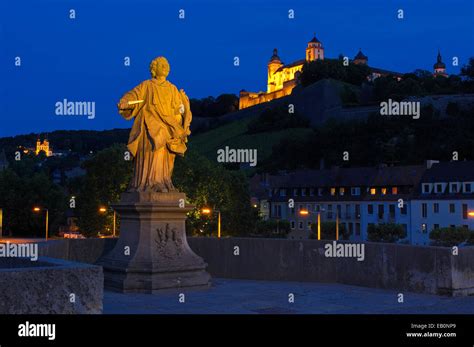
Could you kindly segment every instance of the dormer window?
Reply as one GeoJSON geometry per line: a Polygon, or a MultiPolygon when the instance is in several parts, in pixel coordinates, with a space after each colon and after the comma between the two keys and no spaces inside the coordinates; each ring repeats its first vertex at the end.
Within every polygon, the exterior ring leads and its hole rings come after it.
{"type": "Polygon", "coordinates": [[[472,191],[472,184],[470,183],[464,183],[464,193],[471,193],[472,191]]]}
{"type": "Polygon", "coordinates": [[[315,189],[314,188],[310,188],[310,196],[314,196],[314,193],[315,189]]]}
{"type": "Polygon", "coordinates": [[[301,195],[302,197],[306,196],[306,188],[302,188],[301,191],[301,195]]]}
{"type": "Polygon", "coordinates": [[[336,193],[336,188],[332,187],[330,190],[331,196],[334,196],[336,193]]]}
{"type": "Polygon", "coordinates": [[[382,189],[381,187],[381,193],[382,195],[386,195],[387,193],[387,188],[383,187],[382,189]]]}
{"type": "Polygon", "coordinates": [[[397,195],[398,193],[398,187],[392,187],[392,195],[397,195]]]}
{"type": "Polygon", "coordinates": [[[376,188],[370,188],[370,195],[376,195],[377,191],[376,188]]]}
{"type": "Polygon", "coordinates": [[[359,196],[360,194],[360,187],[352,187],[351,190],[351,195],[355,196],[359,196]]]}
{"type": "Polygon", "coordinates": [[[441,183],[436,183],[435,186],[435,193],[443,193],[443,184],[441,183]]]}
{"type": "Polygon", "coordinates": [[[427,183],[423,183],[422,186],[422,190],[423,194],[427,194],[431,193],[431,184],[427,183]]]}
{"type": "Polygon", "coordinates": [[[460,184],[456,182],[452,183],[450,183],[449,187],[450,193],[459,193],[460,191],[460,184]]]}
{"type": "Polygon", "coordinates": [[[322,196],[323,194],[323,188],[318,188],[318,196],[322,196]]]}
{"type": "Polygon", "coordinates": [[[341,188],[339,189],[339,193],[342,197],[343,196],[345,192],[345,188],[341,188]]]}
{"type": "Polygon", "coordinates": [[[285,197],[286,195],[286,189],[280,189],[279,194],[281,197],[285,197]]]}
{"type": "Polygon", "coordinates": [[[293,191],[293,195],[296,196],[298,196],[298,190],[296,187],[293,191]]]}

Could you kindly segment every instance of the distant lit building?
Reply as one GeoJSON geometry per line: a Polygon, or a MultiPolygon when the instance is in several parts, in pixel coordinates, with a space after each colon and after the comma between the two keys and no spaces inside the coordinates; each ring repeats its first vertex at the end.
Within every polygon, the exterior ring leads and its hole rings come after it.
{"type": "Polygon", "coordinates": [[[434,67],[434,71],[433,75],[436,77],[437,76],[449,77],[448,76],[446,72],[446,65],[442,62],[442,58],[439,50],[438,49],[437,62],[434,64],[433,69],[434,67]]]}
{"type": "Polygon", "coordinates": [[[311,230],[311,225],[316,223],[319,213],[322,222],[338,220],[350,234],[350,239],[363,241],[368,239],[367,229],[371,225],[393,223],[401,225],[407,232],[406,242],[413,244],[426,245],[430,243],[429,234],[433,229],[447,227],[460,226],[474,230],[474,218],[469,218],[469,211],[474,211],[474,161],[441,163],[434,161],[427,161],[425,165],[364,167],[354,168],[337,168],[317,170],[304,170],[278,175],[262,175],[257,179],[253,178],[251,182],[252,196],[258,196],[264,209],[260,211],[264,219],[280,219],[289,221],[291,229],[289,238],[307,238],[311,230]],[[299,214],[301,210],[309,211],[306,215],[299,214]],[[291,208],[290,199],[294,204],[291,208]]]}
{"type": "MultiPolygon", "coordinates": [[[[289,64],[284,64],[278,54],[278,50],[275,48],[271,57],[267,65],[267,92],[251,92],[244,90],[240,90],[239,105],[239,109],[242,109],[283,97],[291,94],[292,90],[299,84],[302,70],[305,63],[325,59],[325,53],[324,48],[320,40],[314,36],[307,44],[305,52],[305,59],[298,60],[289,64]]],[[[381,76],[392,75],[401,80],[402,74],[395,72],[370,67],[371,74],[367,77],[369,81],[381,76]]],[[[362,64],[367,65],[368,57],[363,54],[361,49],[352,62],[355,64],[362,64]]]]}
{"type": "Polygon", "coordinates": [[[40,152],[44,152],[47,157],[49,157],[53,155],[52,149],[48,140],[46,139],[44,139],[42,143],[38,137],[36,144],[35,154],[38,155],[39,155],[40,152]]]}

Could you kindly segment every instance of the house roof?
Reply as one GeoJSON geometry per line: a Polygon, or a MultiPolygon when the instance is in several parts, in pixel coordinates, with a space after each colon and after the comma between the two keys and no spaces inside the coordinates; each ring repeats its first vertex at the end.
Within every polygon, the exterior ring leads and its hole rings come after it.
{"type": "Polygon", "coordinates": [[[355,57],[354,56],[354,60],[368,60],[368,57],[363,54],[361,50],[359,50],[359,51],[355,57]]]}
{"type": "Polygon", "coordinates": [[[474,161],[453,161],[449,162],[444,162],[433,164],[431,168],[426,170],[424,174],[421,179],[421,182],[431,183],[438,182],[474,182],[474,161]]]}
{"type": "Polygon", "coordinates": [[[302,65],[307,61],[304,59],[300,59],[302,60],[298,60],[292,63],[280,66],[275,72],[279,72],[285,69],[301,65],[302,65]]]}

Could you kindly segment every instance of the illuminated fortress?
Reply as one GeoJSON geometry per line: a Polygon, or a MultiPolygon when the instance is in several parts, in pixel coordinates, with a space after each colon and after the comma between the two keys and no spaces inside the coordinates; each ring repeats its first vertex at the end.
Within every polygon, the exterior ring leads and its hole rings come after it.
{"type": "MultiPolygon", "coordinates": [[[[305,63],[317,60],[324,60],[324,48],[321,42],[314,35],[307,45],[305,58],[286,65],[281,61],[276,48],[275,48],[267,66],[267,92],[249,92],[245,90],[240,90],[239,101],[239,109],[242,109],[283,97],[290,94],[295,86],[299,84],[301,72],[305,63]]],[[[370,75],[366,77],[371,81],[381,76],[392,75],[400,81],[403,74],[396,72],[370,67],[370,75]]],[[[439,52],[437,62],[434,67],[434,75],[447,76],[445,72],[445,66],[442,62],[440,53],[439,52]]],[[[363,54],[360,50],[351,62],[355,64],[362,64],[367,65],[368,61],[368,57],[363,54]]]]}

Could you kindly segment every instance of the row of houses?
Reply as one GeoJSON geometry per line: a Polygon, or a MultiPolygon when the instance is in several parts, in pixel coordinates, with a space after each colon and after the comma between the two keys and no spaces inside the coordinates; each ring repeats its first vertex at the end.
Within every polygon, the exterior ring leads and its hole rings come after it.
{"type": "Polygon", "coordinates": [[[317,222],[318,214],[322,222],[339,220],[350,233],[350,239],[360,241],[367,240],[367,230],[370,224],[393,223],[400,224],[407,230],[407,242],[417,245],[426,245],[430,243],[429,234],[433,229],[448,227],[464,227],[474,230],[474,161],[463,161],[441,162],[429,160],[422,165],[402,166],[387,166],[348,168],[334,167],[330,169],[312,170],[305,170],[275,175],[256,175],[251,182],[253,202],[259,205],[261,214],[264,219],[289,220],[291,228],[289,238],[305,238],[309,236],[311,224],[317,222]],[[309,212],[300,214],[301,209],[309,212]]]}

